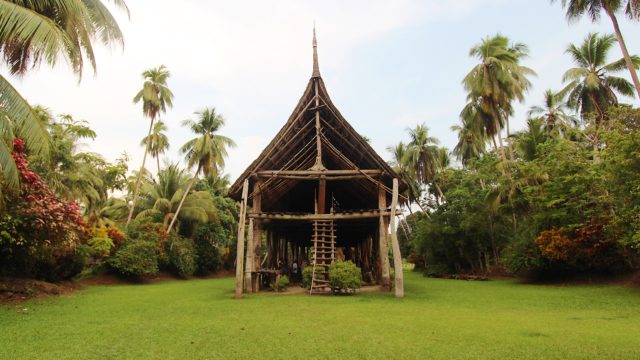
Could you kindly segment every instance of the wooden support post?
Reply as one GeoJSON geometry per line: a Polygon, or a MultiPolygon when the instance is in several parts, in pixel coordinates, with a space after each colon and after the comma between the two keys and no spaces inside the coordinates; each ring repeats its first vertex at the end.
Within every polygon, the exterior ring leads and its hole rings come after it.
{"type": "MultiPolygon", "coordinates": [[[[253,271],[257,271],[260,270],[262,263],[262,225],[260,220],[255,220],[253,229],[254,255],[254,262],[253,271]]],[[[252,282],[253,292],[259,292],[260,288],[259,279],[255,273],[252,277],[252,282]]]]}
{"type": "MultiPolygon", "coordinates": [[[[251,285],[253,292],[258,292],[260,287],[259,280],[255,272],[259,270],[261,266],[262,253],[261,249],[262,243],[262,221],[257,218],[253,225],[253,246],[251,250],[253,254],[253,263],[252,270],[254,273],[251,279],[251,285]]],[[[252,204],[253,212],[257,213],[261,213],[261,196],[262,192],[260,179],[254,184],[254,195],[252,204]],[[258,191],[255,193],[256,188],[258,191]]]]}
{"type": "Polygon", "coordinates": [[[391,214],[390,218],[391,224],[391,237],[395,275],[395,296],[399,298],[404,297],[403,269],[402,258],[397,235],[395,210],[398,202],[398,178],[393,178],[393,188],[391,210],[391,214]]]}
{"type": "Polygon", "coordinates": [[[318,194],[318,214],[325,214],[326,212],[326,178],[325,180],[323,176],[319,181],[318,194]]]}
{"type": "Polygon", "coordinates": [[[235,298],[241,298],[243,289],[244,249],[244,230],[249,184],[247,179],[244,180],[241,201],[238,228],[236,267],[236,275],[235,298]]]}
{"type": "Polygon", "coordinates": [[[254,219],[250,218],[249,221],[247,239],[247,246],[245,266],[244,277],[244,289],[246,293],[251,293],[253,288],[252,283],[252,273],[254,270],[254,219]]]}
{"type": "Polygon", "coordinates": [[[388,222],[383,214],[386,207],[386,195],[385,190],[381,187],[379,187],[378,196],[378,203],[380,212],[379,221],[379,253],[380,275],[380,285],[390,290],[391,285],[390,280],[390,269],[388,253],[388,243],[387,238],[388,226],[388,222]]]}

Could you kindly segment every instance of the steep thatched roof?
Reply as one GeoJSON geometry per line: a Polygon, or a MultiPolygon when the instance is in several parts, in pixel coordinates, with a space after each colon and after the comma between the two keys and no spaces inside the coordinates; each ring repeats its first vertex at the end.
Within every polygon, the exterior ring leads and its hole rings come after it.
{"type": "MultiPolygon", "coordinates": [[[[377,203],[378,186],[390,187],[392,178],[398,177],[394,171],[347,121],[331,101],[319,71],[317,56],[317,50],[314,31],[314,62],[312,76],[302,96],[288,120],[270,143],[242,174],[230,188],[229,193],[232,198],[240,200],[243,181],[248,178],[254,182],[258,172],[272,170],[300,170],[317,169],[316,157],[317,153],[317,118],[319,116],[322,164],[328,170],[379,170],[380,174],[375,180],[371,178],[359,179],[341,182],[342,189],[367,203],[369,199],[377,203]]],[[[269,179],[269,187],[265,186],[262,195],[262,207],[268,208],[302,180],[293,178],[269,179]]]]}

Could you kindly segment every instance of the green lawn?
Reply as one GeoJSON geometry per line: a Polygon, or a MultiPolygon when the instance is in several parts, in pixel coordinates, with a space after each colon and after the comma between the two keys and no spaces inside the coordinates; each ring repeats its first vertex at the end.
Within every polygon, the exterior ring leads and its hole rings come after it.
{"type": "Polygon", "coordinates": [[[174,281],[147,285],[95,286],[67,297],[25,302],[26,313],[20,313],[15,306],[0,306],[0,359],[157,358],[195,359],[200,358],[298,358],[358,358],[362,359],[429,358],[514,358],[547,358],[640,359],[640,292],[618,286],[575,286],[565,287],[526,285],[511,281],[469,282],[452,280],[426,279],[416,273],[406,273],[406,299],[395,299],[389,294],[362,294],[350,297],[260,294],[233,300],[233,279],[174,281]]]}

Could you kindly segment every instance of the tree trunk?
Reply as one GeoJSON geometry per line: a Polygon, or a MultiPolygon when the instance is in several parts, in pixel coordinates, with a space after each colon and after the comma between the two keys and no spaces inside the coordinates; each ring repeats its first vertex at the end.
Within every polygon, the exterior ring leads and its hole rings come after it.
{"type": "Polygon", "coordinates": [[[605,11],[612,21],[615,32],[616,37],[619,43],[625,62],[630,73],[637,93],[640,98],[640,82],[634,65],[629,54],[616,17],[614,13],[606,6],[604,6],[605,11]]]}
{"type": "Polygon", "coordinates": [[[505,118],[506,129],[507,137],[507,141],[509,149],[511,161],[512,160],[516,159],[515,158],[511,140],[510,135],[510,129],[509,118],[508,114],[505,118]]]}
{"type": "MultiPolygon", "coordinates": [[[[496,143],[496,137],[494,134],[492,137],[492,142],[497,155],[499,156],[502,155],[503,159],[505,159],[503,151],[501,154],[496,143]]],[[[502,175],[506,177],[506,173],[504,167],[500,168],[502,175]]]]}
{"type": "Polygon", "coordinates": [[[494,120],[496,128],[498,131],[497,136],[500,146],[500,153],[504,161],[507,162],[508,158],[507,160],[506,154],[504,150],[504,144],[501,135],[501,129],[499,125],[499,122],[497,118],[494,119],[494,120]]]}
{"type": "Polygon", "coordinates": [[[156,154],[157,165],[157,169],[158,179],[159,177],[160,169],[159,154],[156,154]]]}
{"type": "Polygon", "coordinates": [[[132,218],[140,188],[141,184],[142,176],[144,171],[147,155],[151,146],[151,134],[153,126],[155,119],[155,114],[151,119],[147,137],[147,143],[146,145],[142,163],[138,176],[130,210],[126,224],[127,228],[132,218]]]}
{"type": "Polygon", "coordinates": [[[201,168],[199,166],[194,176],[190,182],[181,200],[174,216],[167,230],[167,234],[169,234],[177,218],[185,200],[188,195],[191,188],[197,179],[199,173],[201,168]]]}
{"type": "Polygon", "coordinates": [[[437,191],[438,195],[438,197],[442,199],[442,201],[446,201],[446,199],[441,189],[438,184],[434,181],[433,182],[433,183],[437,191]]]}

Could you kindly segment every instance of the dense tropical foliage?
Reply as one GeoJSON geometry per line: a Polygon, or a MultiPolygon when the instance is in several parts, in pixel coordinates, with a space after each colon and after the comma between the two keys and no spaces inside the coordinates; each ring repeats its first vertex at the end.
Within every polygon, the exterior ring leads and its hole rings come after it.
{"type": "MultiPolygon", "coordinates": [[[[522,98],[528,85],[525,75],[533,72],[517,63],[527,47],[520,45],[508,46],[509,40],[501,35],[486,39],[471,51],[472,56],[483,54],[483,63],[475,67],[465,79],[464,86],[469,92],[469,102],[461,113],[461,124],[452,128],[460,139],[452,152],[460,165],[435,167],[427,179],[421,173],[424,161],[405,150],[415,146],[416,132],[427,133],[423,126],[409,130],[409,147],[401,143],[392,149],[394,166],[423,192],[407,199],[419,199],[421,211],[400,224],[407,229],[400,237],[417,268],[431,274],[496,271],[537,276],[557,276],[587,272],[618,273],[636,269],[640,266],[638,227],[640,215],[640,199],[637,195],[640,111],[619,103],[620,96],[634,97],[633,84],[612,74],[626,67],[624,59],[608,62],[608,52],[617,40],[611,35],[589,34],[581,45],[569,45],[567,51],[578,67],[567,70],[563,80],[568,84],[560,91],[546,90],[543,105],[532,107],[528,113],[527,128],[511,135],[508,130],[508,117],[512,114],[511,101],[522,98]],[[503,124],[506,129],[507,144],[501,141],[503,124]]],[[[435,159],[436,146],[430,145],[431,159],[435,159]]],[[[638,65],[638,56],[630,56],[635,69],[638,65]]],[[[429,139],[429,143],[436,144],[438,139],[429,139]]]]}
{"type": "MultiPolygon", "coordinates": [[[[524,64],[530,52],[527,46],[501,34],[484,37],[470,49],[469,56],[477,63],[461,78],[467,97],[460,105],[460,123],[451,128],[459,138],[452,150],[442,147],[425,123],[407,129],[407,138],[389,148],[392,165],[405,184],[401,205],[409,214],[398,223],[403,254],[426,273],[491,272],[553,276],[584,272],[618,273],[638,269],[640,242],[640,110],[623,103],[640,92],[637,74],[640,57],[629,53],[616,18],[623,13],[634,21],[640,19],[640,2],[633,0],[562,0],[568,21],[586,16],[595,21],[605,14],[612,22],[614,35],[591,33],[580,43],[568,46],[565,53],[575,64],[563,74],[563,88],[543,92],[540,105],[530,107],[523,130],[512,132],[515,106],[529,96],[535,71],[524,64]],[[614,55],[618,44],[623,57],[614,55]]],[[[141,166],[132,170],[127,153],[112,162],[95,153],[84,150],[83,144],[97,138],[90,122],[67,114],[55,114],[45,107],[30,105],[2,75],[0,81],[0,275],[18,275],[58,280],[107,270],[133,278],[168,271],[180,276],[206,273],[233,266],[233,241],[237,227],[237,204],[226,195],[230,179],[223,173],[228,149],[236,144],[221,133],[226,120],[215,107],[206,107],[182,123],[196,136],[178,148],[186,164],[161,162],[160,157],[169,151],[168,125],[159,118],[173,107],[174,95],[169,86],[170,71],[163,65],[142,72],[142,88],[132,96],[150,127],[140,144],[145,149],[141,166]],[[149,154],[155,159],[155,173],[146,167],[149,154]]],[[[123,34],[103,0],[16,1],[0,0],[0,52],[10,77],[20,77],[41,64],[55,66],[64,58],[79,79],[87,62],[96,71],[95,44],[123,44],[123,34]]],[[[116,9],[129,13],[123,0],[111,0],[116,9]]],[[[337,288],[356,288],[356,283],[337,288]]]]}

